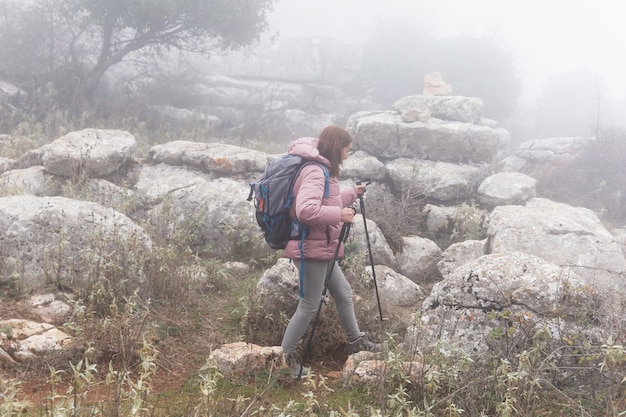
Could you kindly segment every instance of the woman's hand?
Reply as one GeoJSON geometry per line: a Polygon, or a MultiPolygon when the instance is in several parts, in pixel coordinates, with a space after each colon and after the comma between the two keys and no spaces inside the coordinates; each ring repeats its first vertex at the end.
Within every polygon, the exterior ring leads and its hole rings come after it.
{"type": "Polygon", "coordinates": [[[366,184],[364,184],[363,183],[355,186],[354,188],[356,192],[358,197],[361,197],[366,190],[366,184]]]}
{"type": "Polygon", "coordinates": [[[346,223],[352,223],[354,217],[356,213],[356,209],[352,207],[344,207],[341,212],[341,222],[346,223]]]}

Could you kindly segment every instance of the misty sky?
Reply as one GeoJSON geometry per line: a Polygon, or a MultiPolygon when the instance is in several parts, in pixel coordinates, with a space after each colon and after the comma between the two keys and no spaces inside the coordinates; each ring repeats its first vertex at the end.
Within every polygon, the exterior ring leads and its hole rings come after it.
{"type": "Polygon", "coordinates": [[[619,0],[580,1],[564,0],[430,0],[279,0],[271,17],[272,30],[279,30],[281,35],[296,34],[323,34],[330,35],[355,43],[361,42],[380,25],[400,25],[426,28],[433,36],[450,37],[466,34],[493,36],[500,45],[509,49],[516,58],[516,63],[524,83],[525,94],[531,96],[540,92],[545,79],[552,74],[577,69],[588,69],[602,76],[610,86],[609,96],[622,98],[626,93],[626,27],[619,0]]]}

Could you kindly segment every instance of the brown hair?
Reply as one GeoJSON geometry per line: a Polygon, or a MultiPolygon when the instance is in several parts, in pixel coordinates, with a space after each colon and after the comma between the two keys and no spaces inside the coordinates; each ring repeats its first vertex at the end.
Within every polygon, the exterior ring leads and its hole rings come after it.
{"type": "Polygon", "coordinates": [[[349,132],[338,126],[331,125],[325,128],[320,134],[317,146],[320,154],[330,161],[331,165],[330,172],[330,176],[334,177],[338,177],[341,163],[342,163],[342,153],[343,149],[352,143],[352,138],[349,132]]]}

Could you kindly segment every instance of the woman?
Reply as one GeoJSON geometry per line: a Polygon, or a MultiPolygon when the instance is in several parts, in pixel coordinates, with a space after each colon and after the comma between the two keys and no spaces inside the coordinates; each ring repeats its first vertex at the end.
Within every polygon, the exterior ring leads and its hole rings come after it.
{"type": "MultiPolygon", "coordinates": [[[[296,351],[298,341],[302,337],[319,306],[327,270],[331,265],[338,243],[338,239],[343,223],[351,223],[356,211],[349,206],[365,191],[365,185],[358,185],[353,188],[340,190],[338,178],[341,164],[348,156],[351,147],[352,139],[347,131],[337,126],[328,126],[322,132],[319,138],[301,138],[293,142],[288,153],[319,162],[327,167],[329,176],[327,193],[325,196],[325,184],[327,180],[322,167],[317,164],[310,164],[304,167],[295,182],[294,189],[295,201],[290,212],[291,218],[296,218],[307,227],[307,234],[303,242],[304,264],[301,264],[300,240],[289,240],[282,256],[292,259],[299,268],[304,268],[300,300],[295,313],[290,320],[281,343],[287,364],[295,378],[300,374],[300,365],[296,351]]],[[[351,286],[336,262],[327,286],[333,298],[339,319],[349,341],[349,349],[352,354],[362,350],[377,352],[381,350],[381,345],[372,342],[360,330],[355,317],[351,286]]],[[[343,244],[337,254],[340,259],[343,255],[343,244]]]]}

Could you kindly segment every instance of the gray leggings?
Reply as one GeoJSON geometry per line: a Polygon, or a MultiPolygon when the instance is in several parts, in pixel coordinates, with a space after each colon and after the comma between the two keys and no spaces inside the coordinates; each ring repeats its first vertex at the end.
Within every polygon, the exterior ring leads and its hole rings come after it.
{"type": "MultiPolygon", "coordinates": [[[[327,270],[332,261],[306,260],[304,262],[304,276],[303,280],[304,292],[304,298],[300,299],[296,311],[288,323],[281,345],[285,354],[295,352],[299,340],[305,332],[311,320],[315,315],[319,307],[327,270]]],[[[351,286],[336,262],[328,284],[328,289],[334,300],[335,306],[340,322],[349,341],[356,340],[361,334],[356,320],[353,303],[351,286]]],[[[300,269],[300,260],[294,260],[296,266],[300,269]]]]}

